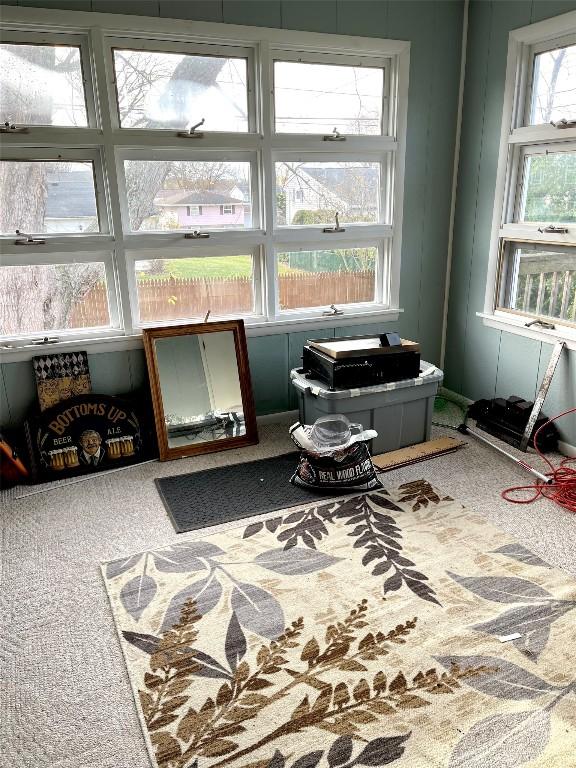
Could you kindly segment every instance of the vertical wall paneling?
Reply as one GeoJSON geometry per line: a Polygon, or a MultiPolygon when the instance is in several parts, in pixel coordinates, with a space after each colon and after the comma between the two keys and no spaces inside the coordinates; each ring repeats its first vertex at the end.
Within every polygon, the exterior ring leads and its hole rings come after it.
{"type": "Polygon", "coordinates": [[[9,423],[2,426],[15,426],[21,423],[28,414],[31,408],[37,401],[37,392],[32,363],[31,360],[3,365],[3,376],[6,393],[9,399],[9,423]]]}
{"type": "Polygon", "coordinates": [[[533,401],[537,388],[539,367],[542,344],[538,341],[528,338],[514,336],[505,332],[501,338],[499,347],[498,366],[495,395],[499,397],[507,397],[511,395],[517,395],[533,401]]]}
{"type": "Polygon", "coordinates": [[[574,0],[533,0],[531,17],[529,23],[533,23],[575,10],[574,0]]]}
{"type": "MultiPolygon", "coordinates": [[[[47,8],[51,8],[60,10],[83,11],[92,11],[92,4],[91,0],[19,0],[19,3],[10,3],[13,4],[17,4],[22,7],[35,7],[39,6],[47,8]]],[[[2,4],[8,4],[3,0],[2,0],[2,4]]]]}
{"type": "Polygon", "coordinates": [[[4,379],[4,365],[0,363],[0,425],[6,425],[11,424],[12,420],[11,418],[10,407],[7,395],[4,379]]]}
{"type": "Polygon", "coordinates": [[[273,335],[258,337],[252,337],[247,339],[251,375],[257,414],[262,414],[285,411],[289,408],[288,389],[290,385],[288,379],[288,334],[273,335]]]}
{"type": "Polygon", "coordinates": [[[92,386],[93,391],[101,394],[120,395],[128,393],[132,390],[131,384],[129,355],[125,352],[113,352],[109,353],[89,355],[89,363],[92,386]]]}
{"type": "Polygon", "coordinates": [[[466,356],[472,363],[466,366],[463,379],[463,389],[473,393],[469,397],[482,397],[487,388],[495,388],[497,359],[491,356],[488,366],[485,361],[481,368],[474,364],[475,359],[474,350],[486,347],[484,354],[495,349],[499,334],[485,335],[485,326],[475,313],[483,310],[487,275],[487,257],[489,252],[494,200],[494,190],[498,160],[508,39],[508,30],[529,23],[529,8],[527,4],[505,0],[493,3],[491,18],[490,51],[487,69],[480,167],[478,175],[476,214],[468,296],[468,314],[466,348],[466,356]]]}
{"type": "MultiPolygon", "coordinates": [[[[92,10],[96,12],[111,13],[157,17],[159,16],[159,4],[158,0],[92,0],[92,10]]],[[[181,5],[185,6],[186,2],[181,5]]]]}
{"type": "Polygon", "coordinates": [[[214,22],[223,22],[223,0],[160,0],[159,5],[160,6],[159,13],[161,17],[184,19],[189,19],[197,21],[214,22]]]}
{"type": "Polygon", "coordinates": [[[412,43],[410,54],[410,73],[407,139],[407,148],[404,189],[404,210],[402,240],[402,264],[400,294],[400,305],[404,310],[402,325],[404,335],[412,339],[418,339],[418,321],[421,303],[420,288],[424,218],[427,212],[426,187],[426,177],[428,148],[427,144],[430,109],[433,102],[431,97],[433,57],[426,42],[434,37],[429,33],[434,26],[435,4],[426,2],[411,2],[408,7],[405,3],[391,2],[389,16],[390,36],[395,39],[410,39],[412,43]]]}
{"type": "Polygon", "coordinates": [[[371,0],[337,0],[337,18],[338,26],[337,33],[345,35],[354,35],[387,38],[389,34],[389,12],[390,2],[385,0],[375,3],[371,0]]]}
{"type": "Polygon", "coordinates": [[[144,349],[135,349],[129,351],[127,354],[129,367],[130,385],[130,390],[137,390],[148,384],[148,376],[144,349]]]}
{"type": "Polygon", "coordinates": [[[377,334],[389,331],[398,330],[400,324],[388,322],[389,323],[374,323],[351,326],[342,326],[334,330],[336,336],[353,336],[360,335],[377,334]]]}
{"type": "Polygon", "coordinates": [[[337,33],[337,0],[281,0],[282,28],[327,33],[337,33]]]}
{"type": "MultiPolygon", "coordinates": [[[[420,306],[418,332],[417,338],[421,345],[422,353],[426,360],[439,364],[442,328],[437,308],[444,305],[448,234],[450,216],[451,194],[437,194],[440,189],[446,189],[450,183],[454,159],[454,145],[457,116],[457,96],[459,88],[460,70],[453,59],[442,56],[435,56],[433,65],[432,103],[430,107],[427,150],[426,199],[426,214],[424,218],[420,283],[420,306]]],[[[451,2],[437,2],[436,9],[435,37],[439,50],[453,49],[460,60],[463,14],[455,13],[451,2]]]]}
{"type": "Polygon", "coordinates": [[[280,0],[266,0],[266,3],[261,0],[243,0],[241,3],[236,0],[224,0],[223,7],[223,21],[227,23],[267,27],[273,27],[282,28],[282,23],[281,4],[280,0]]]}
{"type": "Polygon", "coordinates": [[[453,257],[449,303],[446,360],[445,364],[449,386],[458,391],[462,391],[464,369],[462,365],[465,352],[470,274],[476,221],[477,187],[480,170],[490,32],[491,7],[488,3],[486,11],[482,14],[478,5],[472,2],[469,9],[469,21],[460,151],[453,247],[453,257]]]}

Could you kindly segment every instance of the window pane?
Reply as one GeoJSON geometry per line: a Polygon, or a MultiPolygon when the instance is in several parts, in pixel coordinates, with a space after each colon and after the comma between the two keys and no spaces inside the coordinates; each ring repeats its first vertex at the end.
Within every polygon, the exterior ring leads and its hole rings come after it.
{"type": "Polygon", "coordinates": [[[380,163],[346,162],[276,162],[276,209],[277,225],[299,225],[334,224],[336,211],[339,213],[340,223],[371,222],[380,222],[380,163]]]}
{"type": "Polygon", "coordinates": [[[576,45],[551,50],[537,55],[534,59],[534,67],[530,124],[540,124],[563,119],[571,120],[576,119],[576,45]]]}
{"type": "Polygon", "coordinates": [[[509,285],[509,308],[530,314],[566,321],[572,323],[576,322],[576,249],[567,250],[519,245],[509,247],[508,259],[509,285]]]}
{"type": "Polygon", "coordinates": [[[145,322],[204,317],[209,310],[212,317],[234,314],[251,314],[254,309],[253,278],[253,260],[251,255],[169,259],[158,258],[136,261],[135,265],[139,305],[140,321],[145,322]]]}
{"type": "Polygon", "coordinates": [[[92,162],[30,161],[0,161],[0,234],[14,234],[16,229],[26,233],[40,234],[57,233],[84,233],[100,231],[97,209],[93,166],[92,162]]]}
{"type": "Polygon", "coordinates": [[[2,122],[8,120],[17,124],[68,126],[87,126],[87,119],[80,51],[79,47],[2,43],[0,47],[0,117],[2,122]]]}
{"type": "Polygon", "coordinates": [[[529,222],[576,222],[576,152],[551,152],[547,154],[525,156],[523,194],[519,220],[529,222]]]}
{"type": "Polygon", "coordinates": [[[373,302],[375,298],[375,267],[377,256],[377,247],[351,249],[285,252],[277,255],[280,304],[281,310],[355,303],[373,302]]]}
{"type": "Polygon", "coordinates": [[[342,134],[367,135],[380,135],[382,131],[382,115],[384,70],[380,68],[341,66],[276,61],[274,66],[275,121],[276,133],[331,133],[335,126],[342,134]]]}
{"type": "Polygon", "coordinates": [[[243,228],[252,226],[252,209],[249,162],[145,161],[127,160],[125,164],[125,170],[131,231],[152,231],[243,228]]]}
{"type": "Polygon", "coordinates": [[[110,323],[105,268],[103,263],[78,263],[58,265],[26,265],[0,268],[0,335],[14,335],[97,327],[109,327],[110,323]]]}
{"type": "Polygon", "coordinates": [[[209,56],[195,56],[173,53],[114,49],[114,56],[118,103],[121,127],[132,128],[185,130],[205,118],[202,130],[240,132],[248,132],[247,71],[247,59],[209,56]]]}

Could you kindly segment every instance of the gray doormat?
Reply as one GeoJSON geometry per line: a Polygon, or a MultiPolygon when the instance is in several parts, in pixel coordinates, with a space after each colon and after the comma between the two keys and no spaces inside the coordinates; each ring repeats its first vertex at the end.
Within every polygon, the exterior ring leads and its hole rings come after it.
{"type": "Polygon", "coordinates": [[[332,491],[327,494],[311,492],[303,488],[292,485],[289,481],[297,466],[299,453],[294,452],[280,456],[191,473],[156,479],[155,483],[177,533],[185,532],[291,507],[309,502],[343,495],[342,491],[332,491]]]}

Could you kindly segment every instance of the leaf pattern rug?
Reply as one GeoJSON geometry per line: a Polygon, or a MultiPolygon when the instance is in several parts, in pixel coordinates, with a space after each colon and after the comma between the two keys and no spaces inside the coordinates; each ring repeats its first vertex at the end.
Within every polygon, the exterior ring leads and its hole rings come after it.
{"type": "Polygon", "coordinates": [[[509,768],[525,765],[558,768],[576,765],[576,582],[423,480],[381,491],[290,510],[256,523],[106,563],[103,572],[152,763],[160,768],[341,768],[395,764],[408,767],[509,768]]]}

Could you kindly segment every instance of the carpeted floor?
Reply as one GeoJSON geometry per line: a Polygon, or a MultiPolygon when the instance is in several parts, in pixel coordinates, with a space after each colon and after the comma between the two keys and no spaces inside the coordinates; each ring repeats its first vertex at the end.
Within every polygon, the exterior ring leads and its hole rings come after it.
{"type": "MultiPolygon", "coordinates": [[[[148,757],[98,564],[137,551],[206,536],[206,530],[176,536],[154,485],[154,478],[281,454],[292,448],[284,423],[260,426],[261,443],[255,447],[163,464],[148,464],[12,502],[5,496],[2,505],[1,657],[3,684],[0,688],[2,763],[13,768],[149,768],[148,757]]],[[[500,499],[499,488],[525,482],[525,475],[484,447],[473,443],[465,451],[385,475],[385,485],[392,486],[424,477],[515,538],[551,564],[576,575],[575,518],[546,502],[530,506],[511,506],[500,499]]],[[[215,531],[238,524],[209,529],[215,531]]]]}

